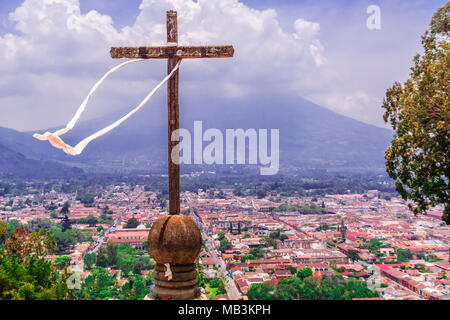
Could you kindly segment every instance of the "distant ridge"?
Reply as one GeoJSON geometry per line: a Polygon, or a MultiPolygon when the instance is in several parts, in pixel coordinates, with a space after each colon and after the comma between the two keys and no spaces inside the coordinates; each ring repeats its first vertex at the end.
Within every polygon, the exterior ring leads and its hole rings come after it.
{"type": "Polygon", "coordinates": [[[50,161],[28,159],[22,154],[14,151],[0,144],[0,177],[5,178],[44,178],[65,177],[84,174],[85,173],[81,169],[50,161]]]}
{"type": "MultiPolygon", "coordinates": [[[[370,170],[384,169],[384,152],[392,138],[392,131],[363,123],[336,113],[299,97],[286,95],[280,96],[269,95],[247,96],[239,98],[222,98],[218,92],[216,99],[208,99],[200,96],[194,97],[186,95],[180,97],[180,127],[192,130],[193,122],[197,120],[203,120],[203,129],[216,128],[223,130],[230,128],[280,129],[280,169],[284,166],[300,168],[343,168],[349,170],[356,168],[364,168],[370,170]]],[[[81,156],[71,157],[43,142],[33,138],[30,132],[26,133],[0,127],[0,144],[30,159],[52,161],[81,166],[90,170],[104,170],[112,172],[120,168],[125,169],[145,168],[158,163],[163,169],[167,160],[167,108],[164,95],[160,95],[145,108],[112,132],[89,144],[81,156]]],[[[82,122],[63,137],[66,142],[73,145],[77,143],[83,138],[123,116],[127,110],[100,118],[82,122]]]]}

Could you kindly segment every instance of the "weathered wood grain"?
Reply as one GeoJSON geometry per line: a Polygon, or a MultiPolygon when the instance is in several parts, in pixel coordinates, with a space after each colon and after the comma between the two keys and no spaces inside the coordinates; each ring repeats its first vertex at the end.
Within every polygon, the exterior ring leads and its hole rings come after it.
{"type": "Polygon", "coordinates": [[[135,58],[152,59],[160,59],[169,58],[175,56],[178,58],[186,59],[193,58],[220,58],[233,57],[234,53],[234,49],[233,46],[226,45],[222,46],[177,46],[169,45],[167,46],[143,47],[112,47],[110,52],[112,58],[116,59],[121,58],[130,58],[137,59],[135,58]]]}
{"type": "MultiPolygon", "coordinates": [[[[169,214],[172,215],[180,214],[180,176],[179,153],[173,156],[177,159],[172,159],[172,154],[174,147],[179,143],[176,141],[171,141],[172,133],[179,128],[179,115],[178,90],[179,74],[178,69],[168,81],[167,89],[168,107],[168,165],[169,187],[169,214]]],[[[177,23],[177,13],[174,11],[168,11],[166,16],[167,20],[167,42],[177,43],[178,38],[177,23]]],[[[170,73],[180,59],[172,54],[168,57],[167,72],[170,73]]]]}

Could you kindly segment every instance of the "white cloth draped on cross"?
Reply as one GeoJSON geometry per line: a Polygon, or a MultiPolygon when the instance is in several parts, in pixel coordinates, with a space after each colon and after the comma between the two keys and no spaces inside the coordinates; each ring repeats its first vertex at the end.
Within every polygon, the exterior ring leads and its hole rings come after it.
{"type": "Polygon", "coordinates": [[[75,115],[66,126],[65,128],[52,132],[46,132],[43,134],[34,133],[33,137],[43,141],[48,140],[52,146],[62,150],[69,155],[74,156],[81,154],[83,150],[91,141],[96,139],[107,133],[115,128],[145,106],[151,98],[157,91],[173,74],[179,67],[181,60],[181,58],[169,74],[145,97],[139,105],[123,117],[112,124],[100,130],[84,139],[74,147],[71,146],[65,143],[60,137],[62,135],[73,129],[86,107],[88,100],[104,80],[110,75],[125,65],[130,63],[143,61],[147,59],[134,59],[120,64],[109,70],[92,88],[87,96],[80,105],[75,115]]]}

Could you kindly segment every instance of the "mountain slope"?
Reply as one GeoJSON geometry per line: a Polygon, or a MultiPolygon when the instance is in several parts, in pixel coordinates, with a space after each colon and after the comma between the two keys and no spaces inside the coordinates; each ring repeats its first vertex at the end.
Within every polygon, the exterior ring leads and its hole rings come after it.
{"type": "MultiPolygon", "coordinates": [[[[209,128],[219,128],[224,133],[226,128],[280,129],[280,164],[304,168],[360,168],[377,169],[384,168],[384,152],[392,137],[392,131],[372,126],[338,114],[295,96],[276,96],[270,95],[246,96],[238,99],[226,98],[207,99],[203,97],[191,97],[188,93],[180,98],[180,127],[192,130],[194,120],[203,120],[203,131],[209,128]]],[[[0,143],[31,158],[61,161],[93,167],[110,169],[118,167],[135,168],[147,168],[149,163],[160,164],[164,169],[167,158],[167,107],[165,103],[165,95],[160,93],[149,105],[112,132],[89,144],[81,156],[71,157],[51,147],[48,143],[35,140],[30,133],[22,133],[9,129],[0,128],[0,143]]],[[[122,113],[112,114],[99,119],[81,122],[70,132],[62,137],[66,142],[73,145],[90,134],[113,122],[129,111],[125,109],[122,113]]]]}
{"type": "Polygon", "coordinates": [[[49,161],[28,159],[22,154],[16,152],[0,144],[0,177],[11,177],[15,178],[19,177],[24,178],[46,178],[61,177],[79,175],[83,173],[81,169],[68,166],[54,162],[49,161]]]}

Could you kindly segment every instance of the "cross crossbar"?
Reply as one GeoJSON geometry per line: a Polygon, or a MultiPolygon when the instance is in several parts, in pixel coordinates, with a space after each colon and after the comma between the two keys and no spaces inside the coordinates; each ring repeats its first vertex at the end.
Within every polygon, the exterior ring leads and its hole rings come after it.
{"type": "Polygon", "coordinates": [[[130,58],[134,59],[138,58],[145,59],[162,59],[164,58],[175,57],[183,59],[190,58],[220,58],[233,57],[234,53],[234,47],[229,45],[221,46],[187,46],[165,45],[164,46],[132,47],[112,47],[110,51],[111,57],[115,59],[124,58],[130,58]]]}
{"type": "MultiPolygon", "coordinates": [[[[206,46],[178,46],[178,28],[177,15],[176,11],[171,10],[166,12],[167,40],[167,44],[162,46],[121,47],[112,47],[110,51],[111,57],[115,59],[123,58],[140,59],[162,59],[166,58],[168,60],[167,71],[169,75],[180,60],[188,58],[220,58],[233,57],[234,53],[234,48],[230,45],[206,46]]],[[[179,70],[176,70],[167,82],[168,118],[168,165],[169,187],[169,210],[171,215],[180,214],[180,177],[179,152],[172,153],[177,144],[177,141],[172,141],[172,135],[179,127],[179,115],[178,92],[179,70]],[[172,156],[177,160],[173,161],[172,156]]]]}

